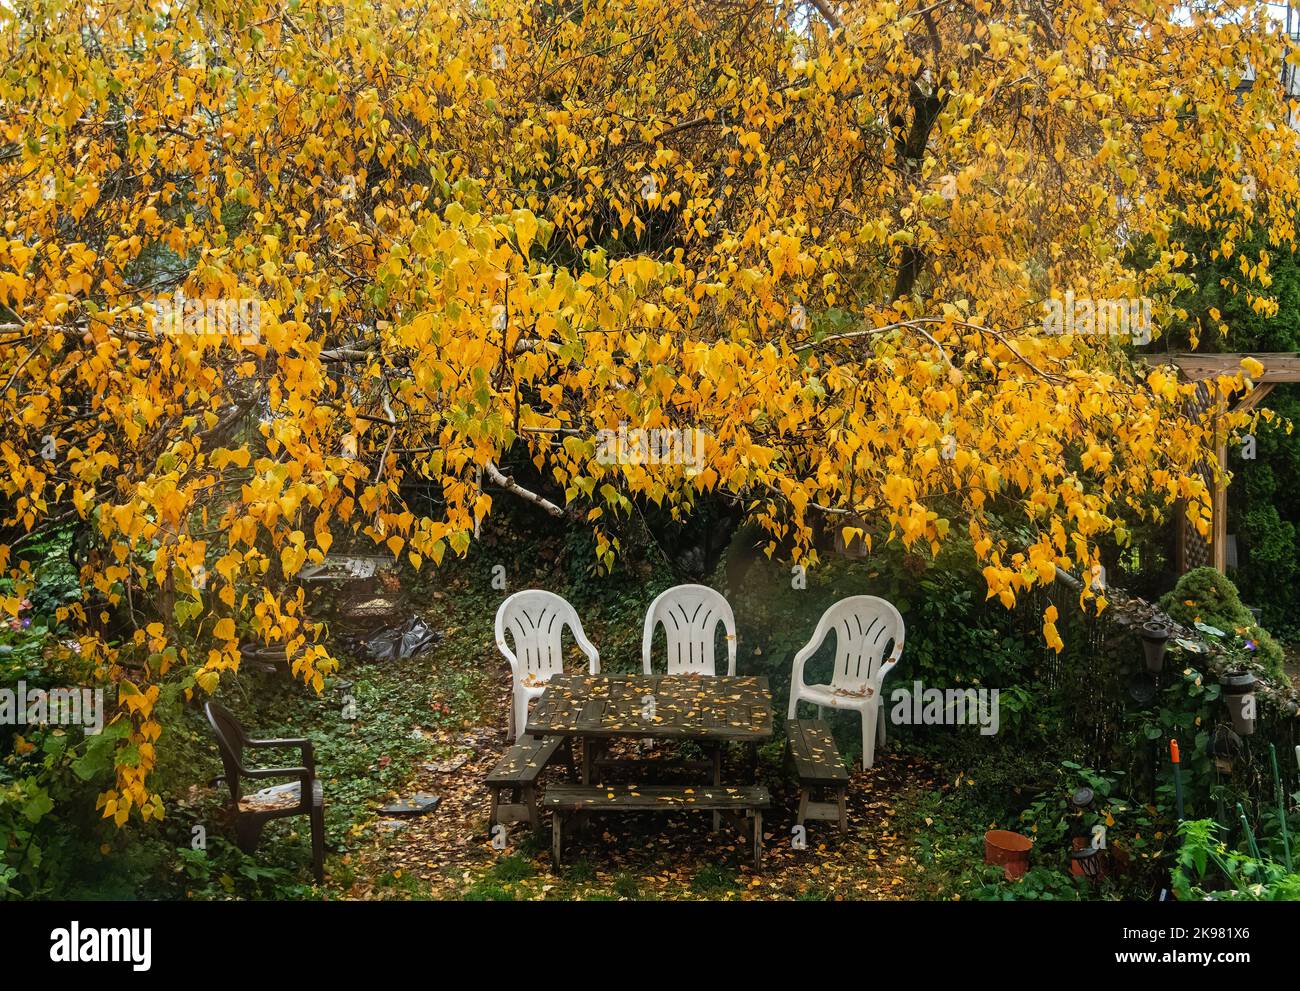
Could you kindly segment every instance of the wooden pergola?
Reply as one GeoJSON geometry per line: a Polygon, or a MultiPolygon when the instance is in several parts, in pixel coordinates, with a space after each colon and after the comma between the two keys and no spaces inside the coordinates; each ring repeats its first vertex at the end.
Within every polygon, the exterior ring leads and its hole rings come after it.
{"type": "MultiPolygon", "coordinates": [[[[1268,395],[1278,383],[1300,382],[1300,352],[1261,353],[1237,352],[1216,354],[1184,353],[1144,356],[1150,363],[1165,363],[1177,366],[1182,377],[1189,382],[1198,383],[1223,375],[1232,375],[1241,372],[1241,360],[1252,357],[1264,367],[1263,374],[1252,377],[1254,388],[1229,409],[1223,399],[1211,396],[1208,388],[1202,390],[1204,408],[1215,405],[1217,459],[1221,467],[1227,464],[1227,444],[1226,415],[1233,412],[1248,411],[1268,395]]],[[[1177,564],[1180,574],[1201,563],[1209,564],[1221,572],[1225,571],[1227,554],[1227,488],[1221,478],[1212,480],[1212,523],[1207,555],[1206,542],[1184,516],[1180,522],[1177,537],[1177,564]]],[[[1207,466],[1206,475],[1212,474],[1207,466]]]]}

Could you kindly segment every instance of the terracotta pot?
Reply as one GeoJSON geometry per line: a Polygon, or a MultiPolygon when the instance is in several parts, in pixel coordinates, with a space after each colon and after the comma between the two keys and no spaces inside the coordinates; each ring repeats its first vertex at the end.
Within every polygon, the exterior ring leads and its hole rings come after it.
{"type": "Polygon", "coordinates": [[[985,833],[985,863],[1002,866],[1007,879],[1012,880],[1022,877],[1029,868],[1029,851],[1033,844],[1033,840],[1024,835],[1006,830],[991,830],[985,833]]]}

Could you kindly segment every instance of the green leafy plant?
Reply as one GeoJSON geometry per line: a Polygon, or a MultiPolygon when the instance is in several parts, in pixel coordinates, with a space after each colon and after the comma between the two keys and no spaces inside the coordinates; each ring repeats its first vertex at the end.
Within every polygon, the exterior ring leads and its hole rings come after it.
{"type": "Polygon", "coordinates": [[[1183,822],[1177,831],[1182,842],[1172,874],[1172,888],[1180,900],[1204,899],[1243,901],[1300,901],[1300,874],[1288,872],[1283,865],[1266,856],[1257,857],[1229,848],[1222,838],[1222,827],[1211,818],[1183,822]]]}
{"type": "Polygon", "coordinates": [[[1084,767],[1073,761],[1060,762],[1058,784],[1035,799],[1020,815],[1021,829],[1034,838],[1036,855],[1039,860],[1055,855],[1059,867],[1067,868],[1073,837],[1080,836],[1114,854],[1111,862],[1134,865],[1148,859],[1158,846],[1154,839],[1158,826],[1150,809],[1126,795],[1121,783],[1124,776],[1119,772],[1103,772],[1084,767]],[[1093,791],[1093,803],[1084,810],[1075,809],[1069,799],[1081,787],[1093,791]]]}
{"type": "Polygon", "coordinates": [[[988,867],[982,873],[983,882],[971,890],[969,898],[976,901],[1013,901],[1030,900],[1081,901],[1089,896],[1093,885],[1085,879],[1072,876],[1054,867],[1039,866],[1031,869],[1015,881],[1006,881],[1002,869],[998,867],[988,867]]]}
{"type": "Polygon", "coordinates": [[[738,883],[734,870],[718,864],[706,864],[695,875],[691,881],[691,889],[699,894],[707,896],[717,896],[736,887],[738,883]]]}

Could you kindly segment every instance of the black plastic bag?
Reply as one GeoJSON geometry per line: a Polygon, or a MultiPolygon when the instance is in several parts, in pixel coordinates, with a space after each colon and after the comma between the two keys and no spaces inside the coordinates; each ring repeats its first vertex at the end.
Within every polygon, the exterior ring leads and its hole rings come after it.
{"type": "Polygon", "coordinates": [[[391,660],[408,658],[417,654],[440,640],[440,634],[428,626],[419,615],[415,615],[405,622],[382,628],[362,642],[362,646],[372,660],[391,660]]]}

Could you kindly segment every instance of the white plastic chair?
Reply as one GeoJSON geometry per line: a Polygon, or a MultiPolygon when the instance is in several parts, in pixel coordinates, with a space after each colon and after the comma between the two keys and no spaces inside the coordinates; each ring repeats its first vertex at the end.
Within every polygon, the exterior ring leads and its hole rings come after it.
{"type": "Polygon", "coordinates": [[[707,586],[688,584],[669,588],[654,600],[646,615],[643,638],[643,666],[645,675],[652,674],[652,647],[656,626],[664,625],[667,644],[667,675],[687,674],[715,675],[715,641],[717,624],[723,623],[727,637],[728,675],[734,676],[736,669],[736,629],[733,611],[722,594],[707,586]]]}
{"type": "Polygon", "coordinates": [[[885,720],[878,718],[883,702],[883,680],[897,663],[903,650],[905,630],[902,617],[892,604],[879,597],[862,595],[842,599],[824,612],[811,639],[794,657],[788,718],[794,720],[800,700],[817,704],[820,717],[825,707],[858,712],[862,721],[862,768],[873,767],[875,739],[878,733],[881,746],[885,743],[885,720]],[[833,629],[836,636],[836,655],[831,684],[805,685],[803,678],[805,663],[816,653],[833,629]],[[892,641],[893,648],[887,659],[884,652],[892,641]]]}
{"type": "Polygon", "coordinates": [[[547,680],[563,670],[562,632],[567,625],[575,642],[587,657],[589,674],[599,674],[599,653],[586,637],[575,608],[561,596],[545,590],[524,590],[511,595],[498,608],[495,625],[496,645],[509,662],[513,677],[513,696],[508,727],[508,737],[512,740],[524,734],[530,701],[542,695],[547,680]],[[508,629],[514,650],[507,645],[505,634],[508,629]]]}

